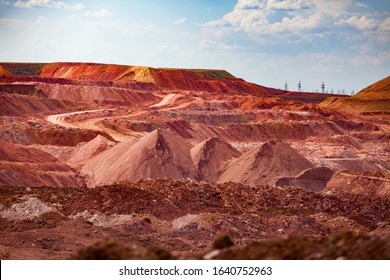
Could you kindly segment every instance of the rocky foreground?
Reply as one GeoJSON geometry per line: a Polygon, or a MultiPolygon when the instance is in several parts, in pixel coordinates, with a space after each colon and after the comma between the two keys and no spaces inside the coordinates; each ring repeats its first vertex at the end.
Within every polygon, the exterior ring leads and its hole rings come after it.
{"type": "Polygon", "coordinates": [[[388,236],[390,232],[390,200],[378,196],[335,192],[320,193],[293,187],[279,188],[264,186],[251,187],[233,183],[218,184],[212,183],[198,183],[190,181],[157,180],[98,187],[93,189],[81,188],[60,188],[44,187],[26,188],[5,186],[1,188],[1,241],[0,254],[3,259],[61,259],[75,257],[78,251],[97,242],[104,240],[114,241],[126,248],[135,245],[142,247],[160,247],[170,251],[171,258],[197,258],[202,257],[212,250],[214,241],[224,235],[230,236],[235,247],[224,250],[212,257],[219,258],[330,258],[388,258],[390,251],[388,236]],[[279,244],[269,252],[263,249],[257,253],[252,247],[261,247],[261,243],[266,247],[272,244],[279,244]],[[350,243],[354,246],[350,248],[343,247],[350,243]],[[305,250],[299,253],[294,250],[305,250]],[[345,236],[344,232],[352,232],[345,236]],[[372,250],[365,246],[373,246],[372,250]]]}

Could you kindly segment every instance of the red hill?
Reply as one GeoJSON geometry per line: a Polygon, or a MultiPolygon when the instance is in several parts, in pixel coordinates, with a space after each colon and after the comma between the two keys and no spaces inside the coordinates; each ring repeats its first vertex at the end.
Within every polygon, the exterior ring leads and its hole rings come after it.
{"type": "Polygon", "coordinates": [[[55,63],[44,66],[39,77],[46,78],[58,78],[81,81],[91,81],[100,82],[104,81],[149,83],[154,84],[161,89],[199,90],[203,91],[252,93],[266,95],[281,93],[281,91],[250,83],[238,78],[223,70],[185,69],[154,68],[150,67],[136,66],[113,65],[86,63],[55,63]]]}

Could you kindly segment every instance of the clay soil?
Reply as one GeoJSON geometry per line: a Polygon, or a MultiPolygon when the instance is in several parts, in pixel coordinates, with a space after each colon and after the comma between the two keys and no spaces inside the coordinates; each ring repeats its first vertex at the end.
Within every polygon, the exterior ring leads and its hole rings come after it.
{"type": "Polygon", "coordinates": [[[249,83],[222,70],[170,69],[116,65],[69,63],[44,64],[0,63],[0,259],[319,259],[390,259],[390,131],[388,77],[351,98],[310,93],[287,92],[249,83]]]}

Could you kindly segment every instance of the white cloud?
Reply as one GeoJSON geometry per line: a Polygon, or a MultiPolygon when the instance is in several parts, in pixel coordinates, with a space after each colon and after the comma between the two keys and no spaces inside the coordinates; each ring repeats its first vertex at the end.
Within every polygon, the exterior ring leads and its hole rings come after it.
{"type": "Polygon", "coordinates": [[[345,14],[347,8],[352,4],[352,0],[311,0],[315,6],[317,13],[325,14],[329,16],[333,16],[336,17],[345,14]]]}
{"type": "MultiPolygon", "coordinates": [[[[225,15],[222,19],[210,22],[204,26],[214,28],[222,27],[227,30],[236,31],[242,31],[254,35],[263,35],[287,32],[297,32],[304,29],[313,29],[321,26],[330,20],[322,14],[332,9],[326,9],[327,3],[321,0],[300,0],[294,1],[266,0],[261,1],[257,0],[239,0],[233,11],[225,15]],[[272,16],[278,12],[274,10],[288,10],[287,14],[281,19],[277,21],[272,21],[272,16]],[[321,5],[321,9],[317,7],[321,5]]],[[[347,2],[342,0],[342,2],[347,2]]]]}
{"type": "Polygon", "coordinates": [[[390,17],[386,18],[380,25],[380,30],[386,32],[390,32],[390,17]]]}
{"type": "Polygon", "coordinates": [[[239,0],[235,8],[236,9],[244,10],[247,9],[258,9],[263,7],[264,3],[264,1],[260,0],[239,0]]]}
{"type": "Polygon", "coordinates": [[[83,14],[86,16],[101,18],[110,16],[112,13],[107,10],[103,8],[101,10],[95,11],[87,11],[83,14]]]}
{"type": "Polygon", "coordinates": [[[3,5],[10,5],[12,4],[8,1],[2,1],[4,0],[0,1],[0,4],[3,5]]]}
{"type": "MultiPolygon", "coordinates": [[[[227,34],[231,36],[240,32],[247,35],[250,39],[260,44],[277,43],[284,39],[284,43],[292,42],[296,43],[305,41],[324,40],[334,38],[345,32],[350,32],[345,27],[352,27],[360,31],[369,31],[378,29],[380,21],[373,15],[354,14],[349,10],[354,4],[352,0],[298,0],[294,1],[282,0],[237,0],[237,3],[232,11],[226,14],[221,18],[204,24],[204,27],[216,35],[221,37],[227,34]]],[[[387,30],[390,26],[390,22],[384,22],[381,26],[381,30],[387,30]]]]}
{"type": "Polygon", "coordinates": [[[272,9],[291,10],[302,9],[309,8],[313,7],[313,2],[310,0],[298,0],[294,1],[282,0],[269,0],[267,3],[267,8],[272,9]]]}
{"type": "Polygon", "coordinates": [[[372,30],[377,28],[378,24],[378,22],[377,21],[373,19],[370,19],[366,16],[364,15],[360,17],[356,16],[349,17],[348,19],[344,20],[344,19],[340,21],[341,24],[348,25],[356,29],[361,30],[372,30]]]}
{"type": "Polygon", "coordinates": [[[356,1],[355,6],[362,8],[368,8],[368,6],[366,4],[358,2],[357,3],[356,1]]]}
{"type": "Polygon", "coordinates": [[[199,47],[203,49],[212,49],[216,48],[219,49],[230,50],[237,49],[237,47],[232,46],[211,40],[205,39],[203,40],[201,40],[199,44],[199,47]]]}
{"type": "Polygon", "coordinates": [[[187,18],[181,18],[176,20],[172,23],[177,25],[182,24],[187,22],[187,18]]]}
{"type": "Polygon", "coordinates": [[[0,24],[3,25],[3,24],[6,25],[19,25],[24,23],[24,21],[18,19],[6,18],[0,18],[0,24]]]}
{"type": "Polygon", "coordinates": [[[49,21],[48,20],[45,16],[38,16],[37,20],[34,22],[38,24],[43,24],[49,21]]]}
{"type": "Polygon", "coordinates": [[[85,9],[85,5],[81,3],[79,3],[72,5],[65,3],[61,1],[45,0],[30,0],[26,1],[17,1],[14,5],[15,7],[24,8],[42,7],[46,8],[65,9],[76,10],[80,10],[85,9]]]}

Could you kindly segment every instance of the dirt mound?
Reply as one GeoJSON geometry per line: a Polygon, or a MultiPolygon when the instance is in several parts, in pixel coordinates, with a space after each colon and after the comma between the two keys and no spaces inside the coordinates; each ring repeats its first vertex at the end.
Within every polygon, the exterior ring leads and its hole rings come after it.
{"type": "Polygon", "coordinates": [[[1,65],[0,66],[0,77],[11,77],[13,76],[11,72],[10,72],[5,68],[1,65]]]}
{"type": "Polygon", "coordinates": [[[80,147],[76,148],[76,149],[72,154],[70,158],[67,162],[69,165],[75,168],[81,167],[83,165],[89,160],[95,156],[101,153],[114,146],[116,144],[115,143],[100,135],[98,135],[98,136],[84,145],[80,147]]]}
{"type": "Polygon", "coordinates": [[[137,245],[133,245],[130,247],[126,247],[112,240],[108,240],[99,242],[77,252],[71,259],[78,260],[169,260],[174,259],[169,251],[162,248],[152,246],[147,248],[137,245]]]}
{"type": "Polygon", "coordinates": [[[340,191],[353,193],[364,194],[373,194],[382,196],[386,197],[390,197],[390,179],[388,176],[386,177],[379,173],[378,174],[366,175],[359,173],[348,172],[344,171],[345,172],[337,172],[328,183],[325,190],[340,191]]]}
{"type": "Polygon", "coordinates": [[[239,151],[234,148],[229,144],[219,139],[219,138],[214,137],[206,140],[193,147],[190,152],[192,160],[198,170],[199,174],[199,180],[216,181],[221,174],[223,170],[229,163],[231,161],[241,155],[239,151]]]}
{"type": "Polygon", "coordinates": [[[365,88],[358,93],[352,97],[340,98],[332,97],[327,99],[320,104],[321,106],[333,108],[340,110],[347,111],[351,113],[357,113],[369,115],[386,114],[390,114],[390,76],[369,86],[365,88]]]}
{"type": "Polygon", "coordinates": [[[82,173],[89,176],[92,179],[93,185],[99,185],[126,180],[132,182],[136,182],[141,179],[150,178],[172,178],[176,179],[193,178],[196,172],[190,157],[190,144],[183,138],[177,134],[171,131],[158,129],[141,138],[138,142],[134,143],[133,140],[122,142],[115,147],[97,156],[88,162],[82,169],[82,173]]]}
{"type": "Polygon", "coordinates": [[[316,191],[322,191],[326,186],[328,182],[333,176],[334,172],[328,168],[324,167],[318,167],[316,168],[312,168],[304,171],[299,175],[295,177],[291,177],[283,178],[278,179],[275,184],[277,186],[293,186],[311,189],[311,190],[316,191]]]}
{"type": "Polygon", "coordinates": [[[306,169],[314,167],[313,164],[288,145],[274,140],[269,141],[250,150],[231,163],[217,181],[218,183],[231,182],[241,183],[253,186],[258,185],[274,184],[278,178],[290,176],[296,176],[306,169]]]}
{"type": "Polygon", "coordinates": [[[38,217],[46,213],[57,211],[52,205],[49,205],[34,197],[27,197],[24,201],[19,203],[13,204],[10,208],[0,212],[0,216],[7,219],[12,220],[31,220],[36,217],[38,217]]]}
{"type": "Polygon", "coordinates": [[[390,76],[387,77],[365,88],[359,92],[353,97],[357,98],[382,98],[386,97],[389,98],[390,96],[390,76]]]}
{"type": "Polygon", "coordinates": [[[233,260],[231,259],[244,260],[250,260],[279,259],[286,260],[297,259],[301,260],[306,259],[315,259],[330,260],[343,259],[356,260],[360,259],[365,260],[384,260],[390,258],[390,240],[366,235],[357,235],[350,233],[343,233],[321,238],[316,240],[300,237],[290,237],[285,239],[273,240],[252,243],[245,247],[240,249],[234,248],[225,249],[214,257],[216,259],[233,260]]]}

